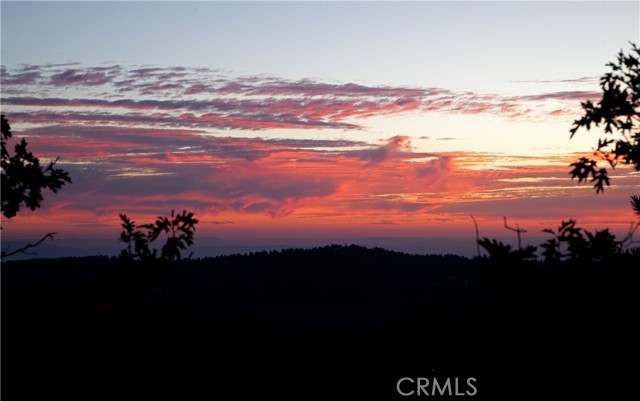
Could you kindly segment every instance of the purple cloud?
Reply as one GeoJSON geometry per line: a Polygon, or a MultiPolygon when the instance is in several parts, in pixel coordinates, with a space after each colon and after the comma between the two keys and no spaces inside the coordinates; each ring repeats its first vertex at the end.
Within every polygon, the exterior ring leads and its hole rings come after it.
{"type": "Polygon", "coordinates": [[[521,98],[524,100],[529,100],[542,101],[550,99],[562,100],[577,101],[585,101],[591,99],[596,99],[601,97],[603,95],[599,92],[587,91],[563,91],[559,92],[554,92],[537,95],[525,96],[521,98]]]}
{"type": "MultiPolygon", "coordinates": [[[[103,124],[119,124],[250,130],[279,129],[360,129],[364,126],[356,121],[376,116],[418,112],[438,112],[472,114],[492,113],[510,118],[532,113],[531,103],[557,100],[568,104],[592,97],[595,93],[586,91],[555,92],[515,97],[454,91],[438,88],[417,88],[398,86],[366,86],[353,83],[337,84],[308,80],[294,81],[265,76],[256,76],[233,78],[216,70],[179,67],[170,68],[153,66],[130,68],[119,66],[64,68],[44,65],[23,67],[14,71],[3,67],[2,74],[7,93],[33,93],[26,90],[32,87],[36,93],[51,93],[52,97],[17,96],[2,99],[3,106],[27,106],[33,108],[27,114],[40,114],[30,120],[45,125],[45,116],[50,117],[49,124],[63,123],[76,124],[98,123],[103,124]],[[82,97],[68,98],[63,88],[75,85],[82,97]],[[100,111],[87,111],[88,107],[100,111]],[[114,110],[110,114],[103,110],[114,110]]],[[[569,108],[558,108],[552,113],[539,113],[543,117],[560,114],[569,108]]]]}
{"type": "Polygon", "coordinates": [[[30,85],[35,84],[41,75],[37,66],[30,66],[22,68],[20,72],[12,74],[8,72],[5,66],[2,66],[0,70],[0,77],[2,86],[23,85],[30,85]]]}
{"type": "Polygon", "coordinates": [[[82,72],[76,69],[70,69],[63,72],[51,76],[50,83],[55,86],[84,85],[103,85],[111,81],[110,79],[105,71],[96,71],[82,72]]]}

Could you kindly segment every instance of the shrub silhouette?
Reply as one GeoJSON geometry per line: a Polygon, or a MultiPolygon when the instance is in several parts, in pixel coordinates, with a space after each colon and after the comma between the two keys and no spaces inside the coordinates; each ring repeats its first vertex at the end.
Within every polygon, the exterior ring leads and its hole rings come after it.
{"type": "Polygon", "coordinates": [[[479,239],[478,229],[476,224],[477,240],[477,244],[486,250],[491,261],[497,264],[504,264],[525,262],[529,262],[536,259],[535,253],[538,249],[534,246],[529,245],[523,248],[521,240],[521,234],[528,232],[517,225],[515,228],[508,225],[506,216],[503,219],[505,229],[516,232],[517,236],[518,248],[515,250],[509,245],[496,240],[487,238],[479,239]]]}
{"type": "Polygon", "coordinates": [[[537,260],[536,255],[537,247],[529,245],[522,247],[520,233],[523,231],[518,231],[518,248],[514,249],[509,245],[495,239],[490,239],[485,237],[481,239],[477,239],[477,244],[487,252],[488,256],[480,258],[482,267],[480,272],[483,279],[492,283],[512,283],[521,279],[530,269],[537,260]]]}
{"type": "Polygon", "coordinates": [[[531,245],[514,250],[512,249],[511,245],[505,244],[494,239],[483,238],[483,239],[479,241],[479,245],[487,251],[491,259],[495,261],[507,262],[510,261],[524,261],[535,260],[536,247],[531,245]]]}
{"type": "Polygon", "coordinates": [[[172,209],[170,216],[158,216],[155,222],[138,226],[124,214],[119,214],[123,229],[119,239],[127,245],[121,252],[120,258],[109,270],[109,282],[105,290],[106,296],[110,301],[112,318],[118,322],[117,327],[130,343],[142,346],[165,332],[184,315],[184,303],[182,289],[183,284],[184,266],[174,263],[182,259],[181,253],[193,244],[195,226],[198,222],[190,212],[175,213],[172,209]],[[166,239],[159,249],[152,247],[162,236],[166,239]]]}
{"type": "Polygon", "coordinates": [[[519,234],[525,230],[518,230],[518,248],[514,249],[509,245],[494,239],[485,238],[477,239],[477,243],[489,254],[483,258],[486,262],[485,271],[490,270],[494,276],[503,275],[514,275],[513,270],[532,265],[539,261],[537,254],[540,250],[541,261],[548,265],[566,265],[586,269],[605,265],[638,254],[637,249],[624,249],[628,245],[634,242],[630,239],[638,225],[632,225],[628,235],[623,240],[619,240],[608,229],[598,230],[591,232],[578,226],[575,220],[563,221],[556,230],[547,228],[541,231],[554,236],[538,246],[529,245],[521,248],[519,234]]]}
{"type": "Polygon", "coordinates": [[[556,231],[549,229],[545,229],[542,231],[554,235],[554,238],[548,240],[539,246],[543,249],[543,257],[546,262],[556,262],[566,260],[573,262],[588,263],[588,264],[606,261],[623,252],[623,241],[617,241],[616,236],[609,232],[609,229],[598,230],[592,233],[582,228],[576,227],[576,221],[572,219],[567,221],[563,221],[556,231]]]}
{"type": "Polygon", "coordinates": [[[193,239],[195,231],[195,226],[198,222],[193,213],[184,211],[178,215],[172,209],[170,218],[163,216],[159,216],[154,223],[138,226],[124,214],[119,215],[122,222],[123,231],[120,235],[120,240],[126,244],[126,248],[122,250],[121,256],[129,260],[150,261],[159,259],[167,261],[181,260],[181,252],[193,244],[193,239]],[[152,243],[159,239],[162,234],[166,234],[166,242],[160,249],[160,255],[158,258],[158,249],[151,249],[152,243]]]}

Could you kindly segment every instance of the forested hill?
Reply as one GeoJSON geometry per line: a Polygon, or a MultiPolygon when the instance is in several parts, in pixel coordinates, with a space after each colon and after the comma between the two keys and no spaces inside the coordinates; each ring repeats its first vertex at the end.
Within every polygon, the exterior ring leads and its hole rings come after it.
{"type": "MultiPolygon", "coordinates": [[[[206,324],[224,319],[250,319],[260,326],[279,331],[285,328],[352,326],[357,324],[382,325],[392,322],[398,323],[433,300],[434,293],[442,288],[456,285],[467,287],[464,296],[472,295],[479,264],[466,258],[453,255],[410,255],[378,248],[368,249],[363,247],[334,245],[326,247],[309,249],[293,249],[181,261],[169,266],[160,266],[148,275],[164,282],[165,300],[171,304],[179,302],[191,312],[197,313],[202,322],[206,324]],[[161,270],[164,277],[156,276],[161,270]]],[[[6,263],[3,267],[3,279],[11,296],[20,297],[24,292],[11,293],[13,288],[46,286],[47,290],[56,288],[91,293],[92,298],[108,297],[112,281],[120,284],[130,281],[138,281],[141,288],[146,285],[136,266],[125,267],[117,258],[97,257],[77,258],[36,259],[6,263]]]]}
{"type": "Polygon", "coordinates": [[[582,270],[531,262],[495,265],[486,259],[474,260],[456,256],[412,255],[354,246],[332,246],[313,249],[296,249],[165,263],[142,264],[109,257],[38,259],[2,263],[3,396],[9,399],[40,399],[63,395],[66,400],[163,399],[254,399],[262,397],[285,399],[408,399],[397,392],[397,382],[403,377],[447,380],[475,378],[477,390],[472,399],[522,399],[523,391],[529,396],[626,393],[633,388],[638,369],[623,362],[637,353],[639,291],[638,272],[632,269],[582,270]]]}

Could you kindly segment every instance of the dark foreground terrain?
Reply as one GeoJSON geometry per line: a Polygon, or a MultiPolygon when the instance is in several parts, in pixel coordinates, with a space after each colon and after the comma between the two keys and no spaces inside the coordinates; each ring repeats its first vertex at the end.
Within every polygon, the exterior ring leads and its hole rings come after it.
{"type": "Polygon", "coordinates": [[[597,269],[535,264],[493,266],[491,262],[451,256],[414,256],[377,249],[336,246],[310,250],[296,250],[185,261],[168,265],[141,265],[104,257],[45,259],[2,263],[2,400],[95,400],[366,399],[581,399],[588,395],[604,399],[635,398],[640,388],[640,289],[637,259],[629,258],[597,269]],[[418,383],[430,395],[417,394],[418,383]]]}

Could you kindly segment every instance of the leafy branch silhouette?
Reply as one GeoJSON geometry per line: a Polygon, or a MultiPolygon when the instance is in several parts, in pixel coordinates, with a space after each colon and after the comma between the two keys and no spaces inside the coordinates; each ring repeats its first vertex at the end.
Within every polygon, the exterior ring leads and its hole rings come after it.
{"type": "Polygon", "coordinates": [[[2,213],[4,217],[9,218],[14,217],[23,205],[33,211],[41,206],[43,200],[42,189],[48,189],[55,193],[66,184],[72,181],[67,171],[55,167],[58,160],[50,162],[48,166],[43,168],[40,164],[40,160],[27,149],[27,141],[23,138],[14,148],[14,152],[12,156],[7,148],[7,141],[12,138],[11,127],[3,114],[1,118],[2,144],[1,156],[2,180],[1,188],[2,192],[2,213]]]}
{"type": "MultiPolygon", "coordinates": [[[[574,121],[573,126],[570,130],[570,139],[582,128],[590,130],[592,126],[598,127],[603,126],[605,134],[612,137],[599,138],[592,157],[582,157],[570,165],[571,169],[570,173],[572,179],[577,178],[579,183],[588,181],[593,182],[596,193],[604,192],[605,186],[611,185],[607,168],[598,168],[598,160],[607,162],[611,168],[616,168],[620,163],[633,166],[636,171],[640,171],[640,49],[636,44],[631,43],[632,47],[630,54],[625,54],[622,50],[618,53],[616,61],[606,64],[611,69],[600,78],[600,86],[603,92],[601,99],[596,105],[589,100],[581,103],[584,114],[578,119],[574,121]]],[[[631,202],[635,202],[634,210],[640,215],[637,200],[631,202]]]]}
{"type": "Polygon", "coordinates": [[[170,217],[158,216],[155,222],[138,226],[124,214],[119,214],[123,230],[120,235],[120,240],[126,244],[126,248],[122,250],[121,256],[127,259],[135,261],[152,261],[158,259],[168,261],[180,260],[182,257],[181,252],[193,245],[193,240],[198,220],[194,218],[194,214],[185,210],[178,214],[172,209],[170,217]],[[158,249],[152,247],[152,243],[159,239],[164,234],[167,239],[160,249],[160,254],[158,257],[158,249]]]}
{"type": "Polygon", "coordinates": [[[640,196],[636,195],[632,195],[630,198],[630,203],[632,208],[638,217],[640,217],[640,196]]]}

